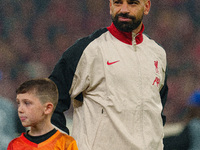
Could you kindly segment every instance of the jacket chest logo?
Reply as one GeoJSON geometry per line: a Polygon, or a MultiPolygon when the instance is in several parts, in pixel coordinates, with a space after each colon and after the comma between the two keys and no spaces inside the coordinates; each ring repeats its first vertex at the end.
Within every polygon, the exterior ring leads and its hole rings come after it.
{"type": "Polygon", "coordinates": [[[118,60],[116,61],[111,62],[107,61],[107,65],[111,65],[116,63],[120,61],[118,60]]]}
{"type": "Polygon", "coordinates": [[[156,73],[158,73],[159,75],[158,66],[158,61],[154,61],[155,69],[156,73]]]}
{"type": "MultiPolygon", "coordinates": [[[[152,85],[156,85],[155,84],[157,85],[157,88],[160,83],[160,78],[156,76],[154,80],[152,85]]],[[[158,65],[158,61],[154,61],[155,70],[156,74],[159,74],[158,65]]]]}

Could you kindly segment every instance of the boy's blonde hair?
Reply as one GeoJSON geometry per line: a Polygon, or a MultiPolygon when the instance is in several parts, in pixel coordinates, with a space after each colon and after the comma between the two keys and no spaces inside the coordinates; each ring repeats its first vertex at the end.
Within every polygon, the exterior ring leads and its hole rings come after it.
{"type": "Polygon", "coordinates": [[[38,79],[33,79],[26,81],[19,86],[16,91],[16,94],[20,94],[29,93],[29,92],[35,94],[36,98],[37,96],[38,98],[42,104],[47,103],[45,102],[50,102],[54,105],[54,109],[53,109],[54,111],[58,102],[58,90],[56,84],[51,80],[47,78],[40,78],[38,79]]]}

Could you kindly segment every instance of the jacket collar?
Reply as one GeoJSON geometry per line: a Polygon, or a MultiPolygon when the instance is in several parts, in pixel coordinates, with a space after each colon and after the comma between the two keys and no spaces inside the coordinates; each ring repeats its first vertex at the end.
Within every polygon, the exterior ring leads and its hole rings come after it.
{"type": "MultiPolygon", "coordinates": [[[[124,32],[117,29],[113,23],[112,22],[111,26],[107,27],[107,28],[111,34],[119,40],[127,44],[132,45],[132,41],[133,35],[132,37],[132,32],[124,32]]],[[[143,36],[142,34],[144,30],[144,26],[142,23],[142,28],[138,34],[137,34],[135,38],[136,44],[139,44],[143,42],[143,36]]]]}

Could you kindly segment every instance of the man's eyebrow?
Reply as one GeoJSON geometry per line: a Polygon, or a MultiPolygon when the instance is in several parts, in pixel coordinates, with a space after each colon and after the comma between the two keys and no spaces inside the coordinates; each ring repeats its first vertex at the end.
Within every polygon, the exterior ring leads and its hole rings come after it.
{"type": "Polygon", "coordinates": [[[127,1],[134,2],[135,1],[140,2],[140,0],[129,0],[127,1]]]}

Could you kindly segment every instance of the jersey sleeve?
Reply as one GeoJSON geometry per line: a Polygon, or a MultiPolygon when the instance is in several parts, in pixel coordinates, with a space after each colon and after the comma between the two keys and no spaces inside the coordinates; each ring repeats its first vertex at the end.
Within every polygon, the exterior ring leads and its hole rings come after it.
{"type": "Polygon", "coordinates": [[[7,148],[7,150],[13,150],[12,143],[13,142],[10,142],[7,148]]]}
{"type": "Polygon", "coordinates": [[[77,141],[73,141],[69,146],[67,149],[68,150],[78,150],[78,148],[76,142],[77,141]]]}

